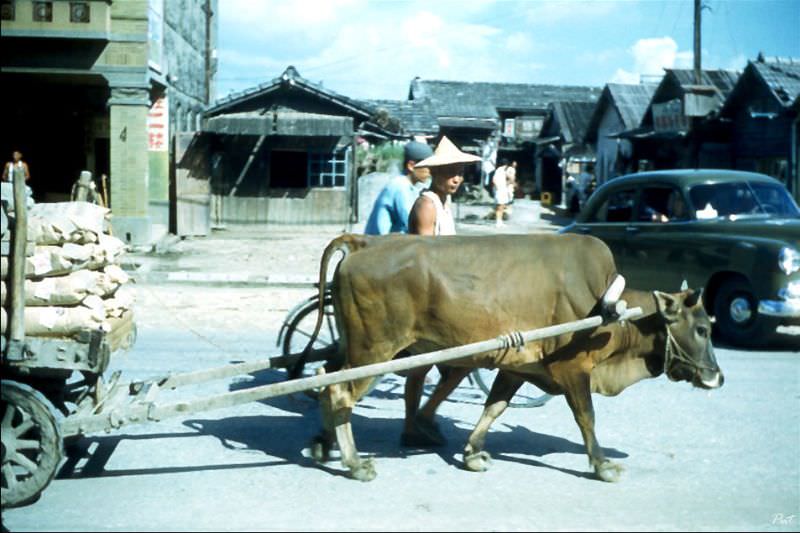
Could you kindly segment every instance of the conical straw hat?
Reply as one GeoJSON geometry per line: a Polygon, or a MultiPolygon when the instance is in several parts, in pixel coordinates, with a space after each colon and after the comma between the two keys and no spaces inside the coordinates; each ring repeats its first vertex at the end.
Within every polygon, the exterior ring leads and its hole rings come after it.
{"type": "Polygon", "coordinates": [[[469,154],[461,151],[444,135],[435,150],[433,155],[417,163],[414,168],[438,166],[461,163],[469,163],[481,161],[480,157],[475,155],[469,154]]]}

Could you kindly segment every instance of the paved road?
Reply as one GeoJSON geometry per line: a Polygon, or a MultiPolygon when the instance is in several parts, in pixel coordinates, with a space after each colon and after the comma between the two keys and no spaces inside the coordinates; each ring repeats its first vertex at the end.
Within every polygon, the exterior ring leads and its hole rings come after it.
{"type": "MultiPolygon", "coordinates": [[[[3,512],[3,526],[12,531],[383,530],[472,530],[720,530],[797,531],[800,523],[800,355],[794,335],[766,351],[741,351],[718,348],[718,359],[727,377],[724,387],[709,394],[660,378],[638,384],[614,398],[596,397],[597,435],[608,456],[627,468],[621,483],[610,485],[592,479],[578,428],[562,397],[540,408],[507,410],[488,437],[487,449],[496,457],[491,471],[478,475],[461,469],[460,450],[481,409],[482,393],[466,381],[439,410],[449,445],[434,452],[400,449],[403,378],[390,374],[354,410],[354,433],[361,452],[377,458],[378,478],[369,484],[348,480],[337,461],[322,468],[313,464],[302,450],[320,426],[315,402],[300,394],[86,437],[37,503],[3,512]]],[[[307,280],[315,278],[321,249],[341,228],[270,228],[229,228],[206,238],[174,242],[158,256],[136,255],[138,341],[132,350],[115,358],[112,366],[130,380],[272,356],[279,327],[289,308],[312,293],[307,280]],[[162,284],[169,272],[245,275],[240,282],[198,283],[187,280],[162,284]],[[296,280],[246,282],[266,272],[297,275],[296,280]]],[[[283,371],[267,371],[169,393],[163,401],[214,394],[284,379],[283,371]]],[[[536,220],[535,204],[504,232],[557,230],[546,211],[536,220]]],[[[459,224],[460,233],[498,231],[491,225],[473,219],[459,224]]]]}
{"type": "MultiPolygon", "coordinates": [[[[375,455],[379,477],[369,484],[348,480],[337,461],[321,469],[304,456],[303,449],[318,427],[318,406],[304,395],[289,396],[84,438],[76,457],[65,462],[56,478],[36,504],[3,512],[3,525],[11,531],[368,530],[736,530],[797,531],[800,512],[800,353],[780,350],[753,352],[718,349],[718,359],[727,377],[724,387],[709,394],[660,378],[637,384],[615,398],[596,397],[597,435],[608,456],[627,468],[621,483],[611,485],[592,480],[579,432],[562,397],[540,408],[508,410],[496,425],[486,445],[495,458],[491,471],[479,475],[461,469],[460,450],[480,412],[483,396],[466,381],[439,411],[449,444],[436,452],[403,450],[398,444],[403,410],[401,377],[390,375],[355,409],[354,430],[361,453],[375,455]]],[[[139,285],[139,337],[133,350],[113,362],[131,380],[176,371],[199,369],[272,354],[279,324],[288,306],[308,293],[304,289],[139,285]]],[[[268,371],[169,394],[164,400],[213,394],[283,379],[282,371],[268,371]]]]}

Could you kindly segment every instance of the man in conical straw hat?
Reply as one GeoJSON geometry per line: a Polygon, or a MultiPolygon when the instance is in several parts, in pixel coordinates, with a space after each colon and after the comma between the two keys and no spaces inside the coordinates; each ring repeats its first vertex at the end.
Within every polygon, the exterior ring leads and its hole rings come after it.
{"type": "MultiPolygon", "coordinates": [[[[455,193],[463,181],[463,175],[467,164],[481,162],[481,157],[461,152],[447,137],[443,136],[433,155],[417,163],[414,168],[429,168],[431,175],[431,184],[429,189],[422,192],[412,208],[409,218],[409,233],[423,235],[455,235],[455,224],[451,207],[451,195],[455,193]]],[[[420,410],[419,405],[423,390],[426,373],[430,372],[431,366],[417,368],[406,374],[405,393],[405,417],[404,428],[401,438],[401,445],[420,447],[444,445],[445,440],[434,421],[435,412],[439,405],[458,385],[470,370],[440,366],[441,381],[426,404],[420,410]]]]}
{"type": "Polygon", "coordinates": [[[455,225],[451,209],[451,195],[455,193],[463,181],[463,175],[467,163],[480,163],[481,157],[460,151],[446,136],[443,136],[433,155],[417,163],[414,168],[429,168],[431,173],[431,185],[429,190],[423,192],[416,201],[409,216],[409,232],[424,235],[455,235],[455,225]]]}

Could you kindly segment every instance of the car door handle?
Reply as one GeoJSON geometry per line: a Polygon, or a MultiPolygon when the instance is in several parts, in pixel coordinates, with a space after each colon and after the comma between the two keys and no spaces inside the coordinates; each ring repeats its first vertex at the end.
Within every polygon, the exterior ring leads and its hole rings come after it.
{"type": "Polygon", "coordinates": [[[639,233],[640,229],[638,227],[632,226],[627,226],[626,228],[626,232],[629,234],[635,234],[639,233]]]}

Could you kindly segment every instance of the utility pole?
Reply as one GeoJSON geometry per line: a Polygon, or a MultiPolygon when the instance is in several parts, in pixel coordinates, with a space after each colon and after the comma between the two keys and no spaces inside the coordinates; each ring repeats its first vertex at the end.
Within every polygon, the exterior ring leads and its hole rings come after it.
{"type": "MultiPolygon", "coordinates": [[[[701,22],[702,0],[694,0],[694,55],[693,59],[694,71],[694,83],[697,87],[702,84],[701,49],[701,22]]],[[[699,155],[701,140],[701,136],[698,131],[701,123],[701,117],[693,116],[690,119],[690,135],[688,141],[691,148],[692,164],[693,168],[699,168],[699,155]]]]}
{"type": "Polygon", "coordinates": [[[696,85],[700,85],[702,80],[701,65],[701,22],[702,0],[694,0],[694,78],[694,82],[696,85]]]}

